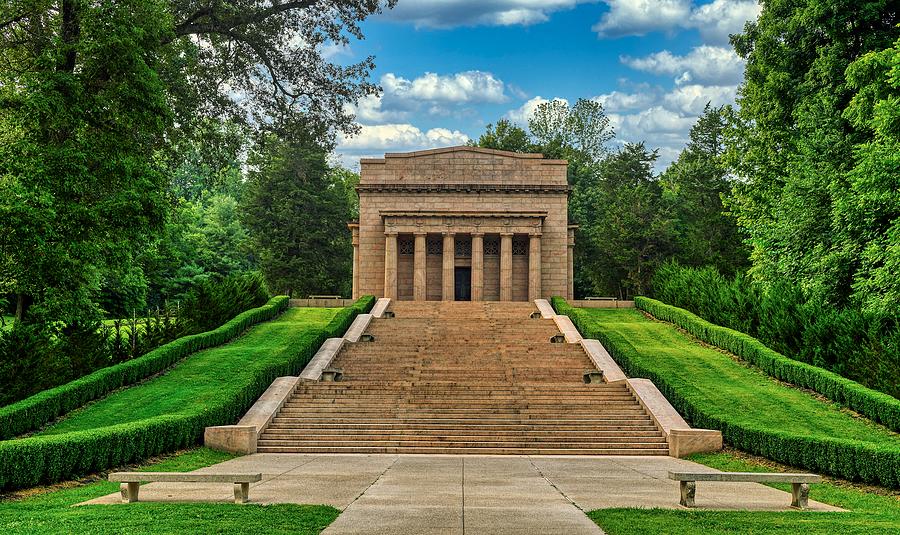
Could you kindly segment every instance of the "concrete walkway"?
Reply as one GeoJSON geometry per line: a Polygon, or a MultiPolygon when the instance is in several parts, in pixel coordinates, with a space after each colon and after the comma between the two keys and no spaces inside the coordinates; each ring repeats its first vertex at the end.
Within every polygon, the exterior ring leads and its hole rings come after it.
{"type": "MultiPolygon", "coordinates": [[[[566,534],[596,534],[603,533],[583,512],[609,507],[657,507],[678,509],[678,483],[667,479],[667,471],[690,469],[715,471],[694,463],[669,457],[491,456],[343,455],[253,454],[199,470],[205,473],[263,473],[263,481],[251,486],[250,498],[253,503],[329,504],[344,511],[324,534],[400,533],[409,534],[517,533],[566,534]]],[[[790,494],[754,483],[697,483],[697,508],[761,510],[789,510],[790,494]]],[[[192,484],[152,483],[141,487],[141,501],[232,501],[230,484],[192,484]]],[[[118,493],[93,500],[87,504],[119,504],[118,493]]],[[[810,500],[810,510],[831,511],[839,509],[810,500]]]]}

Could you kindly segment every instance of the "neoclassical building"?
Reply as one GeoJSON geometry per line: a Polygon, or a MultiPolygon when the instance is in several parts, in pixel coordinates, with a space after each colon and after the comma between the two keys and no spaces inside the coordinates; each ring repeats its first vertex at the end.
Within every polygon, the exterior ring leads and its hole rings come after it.
{"type": "Polygon", "coordinates": [[[353,245],[353,297],[368,294],[400,300],[427,300],[522,301],[555,296],[573,297],[573,267],[574,227],[568,225],[567,208],[569,188],[566,177],[567,161],[545,159],[539,154],[526,154],[464,146],[405,153],[387,153],[384,158],[361,160],[361,179],[357,188],[360,204],[359,222],[350,223],[353,245]]]}

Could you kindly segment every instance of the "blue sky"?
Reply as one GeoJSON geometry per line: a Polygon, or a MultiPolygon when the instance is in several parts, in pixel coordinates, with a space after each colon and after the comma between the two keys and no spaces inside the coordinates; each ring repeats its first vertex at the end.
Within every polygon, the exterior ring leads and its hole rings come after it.
{"type": "Polygon", "coordinates": [[[755,0],[401,0],[396,8],[364,22],[365,40],[325,51],[334,62],[349,63],[374,54],[377,67],[372,78],[384,88],[381,96],[364,99],[352,107],[362,130],[356,136],[340,138],[337,153],[343,164],[356,169],[359,158],[394,152],[460,144],[483,133],[486,125],[504,117],[526,126],[530,113],[542,101],[559,98],[572,103],[579,98],[593,98],[603,103],[617,134],[616,143],[643,141],[660,151],[659,171],[673,160],[686,142],[688,131],[708,100],[716,105],[732,102],[744,68],[728,43],[728,34],[740,32],[745,21],[756,17],[760,10],[755,0]]]}

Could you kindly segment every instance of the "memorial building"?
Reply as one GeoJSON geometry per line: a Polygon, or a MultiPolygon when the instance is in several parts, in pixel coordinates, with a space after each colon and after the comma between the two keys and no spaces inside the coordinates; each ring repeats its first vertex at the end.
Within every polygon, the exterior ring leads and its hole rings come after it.
{"type": "Polygon", "coordinates": [[[405,153],[387,153],[384,158],[362,159],[359,186],[359,221],[350,223],[353,246],[353,298],[368,294],[404,301],[523,301],[556,296],[573,297],[574,226],[568,225],[567,208],[569,189],[567,181],[567,161],[546,159],[540,154],[527,154],[464,146],[405,153]]]}

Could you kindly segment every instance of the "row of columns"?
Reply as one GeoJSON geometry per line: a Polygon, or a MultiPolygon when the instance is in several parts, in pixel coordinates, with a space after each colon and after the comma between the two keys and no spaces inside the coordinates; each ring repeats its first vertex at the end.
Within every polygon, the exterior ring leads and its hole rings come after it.
{"type": "MultiPolygon", "coordinates": [[[[443,236],[442,300],[452,302],[455,298],[455,233],[445,232],[443,236]]],[[[398,232],[385,232],[385,297],[396,299],[398,295],[398,270],[397,266],[398,240],[398,232]]],[[[413,298],[417,301],[426,301],[426,233],[414,233],[414,253],[413,298]]],[[[484,275],[483,234],[474,232],[471,236],[472,241],[471,274],[471,301],[483,301],[484,275]]],[[[500,301],[512,301],[512,233],[500,233],[500,301]]],[[[529,300],[541,298],[541,234],[531,234],[529,241],[529,275],[528,280],[529,300]]]]}

